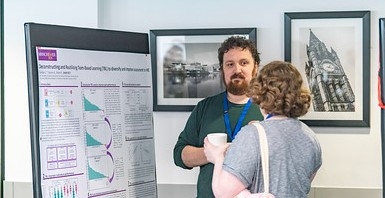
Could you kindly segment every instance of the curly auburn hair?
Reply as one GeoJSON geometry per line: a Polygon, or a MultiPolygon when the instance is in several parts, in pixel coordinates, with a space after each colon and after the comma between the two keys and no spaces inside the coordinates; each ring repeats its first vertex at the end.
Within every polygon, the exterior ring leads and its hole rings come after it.
{"type": "Polygon", "coordinates": [[[259,53],[256,48],[254,43],[250,40],[242,36],[231,36],[225,40],[221,45],[218,50],[218,58],[220,67],[222,70],[223,64],[223,55],[231,49],[238,47],[244,50],[246,49],[250,51],[255,63],[259,64],[260,62],[260,58],[259,53]]]}
{"type": "Polygon", "coordinates": [[[281,61],[273,61],[263,67],[258,73],[258,75],[251,80],[247,94],[252,99],[253,103],[257,104],[268,113],[278,115],[284,115],[288,117],[299,117],[306,114],[310,106],[311,98],[309,90],[303,87],[303,80],[300,73],[294,66],[289,63],[281,61]]]}

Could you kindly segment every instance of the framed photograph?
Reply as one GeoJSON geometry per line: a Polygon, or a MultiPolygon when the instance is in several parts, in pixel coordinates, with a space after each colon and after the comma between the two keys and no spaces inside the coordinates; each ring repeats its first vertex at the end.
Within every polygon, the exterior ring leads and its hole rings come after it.
{"type": "Polygon", "coordinates": [[[307,114],[300,119],[310,126],[357,127],[368,127],[370,114],[370,11],[342,11],[340,12],[288,12],[284,13],[284,27],[285,31],[284,38],[285,61],[290,62],[299,69],[304,79],[304,85],[309,88],[312,96],[312,105],[307,114]]]}
{"type": "Polygon", "coordinates": [[[225,90],[219,65],[218,56],[218,49],[223,41],[232,35],[243,36],[251,40],[256,44],[257,35],[256,28],[224,28],[220,29],[178,29],[156,30],[150,30],[150,48],[153,79],[153,111],[191,111],[199,101],[207,97],[221,92],[225,90]]]}

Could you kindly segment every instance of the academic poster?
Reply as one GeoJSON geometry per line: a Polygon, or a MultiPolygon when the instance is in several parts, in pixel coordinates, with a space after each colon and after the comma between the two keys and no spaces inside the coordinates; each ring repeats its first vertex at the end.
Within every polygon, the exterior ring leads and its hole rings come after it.
{"type": "Polygon", "coordinates": [[[110,198],[157,197],[156,182],[152,108],[151,67],[149,54],[70,49],[50,47],[36,47],[38,71],[39,97],[39,138],[41,181],[41,187],[43,198],[110,198]]]}

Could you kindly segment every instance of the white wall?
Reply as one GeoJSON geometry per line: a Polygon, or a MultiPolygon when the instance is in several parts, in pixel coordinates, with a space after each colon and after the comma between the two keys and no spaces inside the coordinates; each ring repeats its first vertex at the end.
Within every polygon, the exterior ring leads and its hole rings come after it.
{"type": "MultiPolygon", "coordinates": [[[[370,128],[313,128],[317,133],[323,149],[323,165],[312,186],[323,187],[382,188],[382,178],[380,122],[380,111],[377,105],[377,85],[378,55],[378,17],[385,17],[385,2],[381,0],[343,0],[339,1],[331,0],[297,0],[293,1],[281,0],[266,1],[244,0],[235,1],[231,0],[203,0],[185,1],[171,0],[153,1],[150,6],[148,1],[139,1],[116,0],[106,2],[101,11],[99,25],[104,28],[128,31],[147,32],[151,29],[228,28],[245,27],[258,27],[258,47],[261,53],[262,65],[274,59],[284,59],[284,31],[283,20],[284,12],[300,11],[304,12],[321,11],[336,11],[371,10],[371,76],[370,81],[371,103],[370,107],[371,117],[370,128]]],[[[173,164],[172,150],[179,133],[183,128],[189,113],[165,112],[154,112],[155,135],[158,183],[167,184],[177,184],[182,183],[191,184],[196,182],[197,170],[189,171],[180,169],[173,164]]]]}
{"type": "MultiPolygon", "coordinates": [[[[27,85],[23,24],[30,21],[34,22],[85,27],[99,27],[109,29],[149,33],[149,29],[186,28],[217,28],[258,27],[258,47],[261,52],[262,65],[274,59],[283,59],[284,52],[283,47],[283,12],[300,11],[371,10],[371,88],[371,117],[370,128],[313,128],[318,134],[323,150],[324,163],[314,183],[318,187],[382,188],[381,157],[380,112],[377,106],[377,95],[378,43],[378,17],[385,17],[385,2],[381,0],[325,0],[321,1],[307,0],[287,1],[283,0],[267,1],[243,0],[234,1],[226,0],[213,0],[209,1],[201,0],[188,1],[166,0],[152,2],[136,0],[129,0],[99,1],[99,9],[97,1],[90,0],[82,1],[58,1],[36,0],[31,2],[20,0],[5,0],[5,80],[5,178],[9,181],[32,181],[30,150],[27,85]]],[[[172,149],[179,133],[183,128],[189,112],[154,112],[155,134],[155,143],[157,163],[157,173],[158,183],[165,184],[192,184],[196,182],[197,170],[187,171],[174,166],[172,156],[172,149]]]]}
{"type": "Polygon", "coordinates": [[[4,0],[4,77],[5,92],[4,90],[5,116],[5,180],[10,181],[32,181],[32,170],[29,127],[28,93],[27,86],[26,61],[24,35],[24,23],[29,22],[88,27],[97,27],[97,3],[93,0],[85,0],[79,1],[75,0],[61,1],[36,0],[32,1],[15,0],[4,0]]]}

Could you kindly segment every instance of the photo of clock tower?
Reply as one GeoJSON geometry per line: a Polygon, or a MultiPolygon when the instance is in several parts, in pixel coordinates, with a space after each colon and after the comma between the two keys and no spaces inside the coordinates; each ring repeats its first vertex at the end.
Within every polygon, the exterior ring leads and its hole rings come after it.
{"type": "Polygon", "coordinates": [[[306,76],[312,96],[313,109],[317,112],[355,112],[355,96],[350,85],[348,78],[344,71],[336,51],[331,47],[329,51],[324,43],[318,39],[316,35],[310,30],[309,44],[306,47],[308,61],[306,62],[305,71],[306,76]]]}

